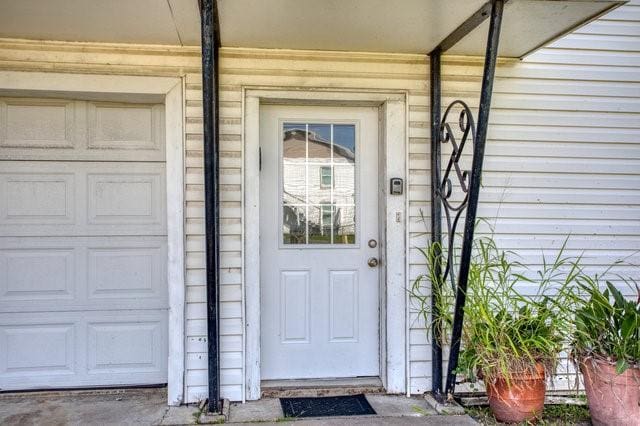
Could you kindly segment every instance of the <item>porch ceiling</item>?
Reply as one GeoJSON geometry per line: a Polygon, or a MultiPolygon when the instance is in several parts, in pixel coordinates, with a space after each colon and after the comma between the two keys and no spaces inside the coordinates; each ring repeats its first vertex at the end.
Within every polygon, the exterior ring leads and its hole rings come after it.
{"type": "MultiPolygon", "coordinates": [[[[399,53],[428,53],[484,4],[486,0],[218,0],[222,46],[237,47],[386,52],[399,53]]],[[[0,37],[71,41],[180,45],[200,45],[200,17],[196,0],[0,0],[0,37]]],[[[510,0],[505,8],[499,55],[505,57],[521,57],[625,1],[619,0],[510,0]]],[[[447,52],[452,54],[467,55],[484,55],[488,22],[485,21],[447,52]]]]}
{"type": "MultiPolygon", "coordinates": [[[[218,0],[222,46],[385,52],[408,53],[428,53],[484,4],[486,0],[270,0],[218,0]]],[[[505,7],[499,55],[505,57],[521,57],[554,39],[589,21],[622,2],[613,0],[510,0],[505,7]]],[[[488,19],[447,53],[484,56],[488,25],[488,19]]]]}
{"type": "Polygon", "coordinates": [[[0,0],[0,37],[45,40],[92,42],[125,43],[179,45],[200,45],[200,19],[198,0],[0,0]]]}

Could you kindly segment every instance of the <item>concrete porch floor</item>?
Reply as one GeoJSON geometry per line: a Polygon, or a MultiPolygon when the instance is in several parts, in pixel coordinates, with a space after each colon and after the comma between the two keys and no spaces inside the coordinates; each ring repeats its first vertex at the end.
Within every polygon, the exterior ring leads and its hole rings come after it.
{"type": "Polygon", "coordinates": [[[32,392],[0,394],[0,425],[45,425],[49,426],[76,425],[172,425],[195,424],[199,411],[197,406],[170,407],[166,405],[167,397],[166,388],[137,388],[127,389],[32,392]]]}
{"type": "Polygon", "coordinates": [[[270,398],[244,403],[234,403],[230,406],[228,423],[246,425],[255,422],[271,422],[269,424],[275,424],[284,420],[294,422],[296,426],[311,425],[365,425],[369,426],[378,425],[474,425],[478,424],[470,417],[466,415],[439,415],[434,408],[424,398],[418,397],[407,398],[399,395],[367,394],[366,398],[378,415],[370,416],[330,417],[302,419],[285,419],[278,398],[270,398]]]}
{"type": "MultiPolygon", "coordinates": [[[[206,416],[199,417],[199,410],[197,406],[166,407],[166,388],[149,388],[147,389],[115,389],[111,390],[17,393],[0,394],[0,424],[6,425],[176,425],[197,424],[198,420],[206,422],[206,416]]],[[[287,421],[295,421],[296,425],[361,425],[365,426],[388,425],[475,425],[475,421],[466,415],[452,416],[438,415],[423,397],[408,398],[401,396],[373,394],[366,397],[378,415],[374,416],[334,417],[295,420],[286,418],[287,421]]],[[[257,422],[261,425],[280,423],[284,420],[278,399],[263,399],[242,404],[238,403],[231,404],[227,423],[239,424],[251,424],[257,422]]]]}

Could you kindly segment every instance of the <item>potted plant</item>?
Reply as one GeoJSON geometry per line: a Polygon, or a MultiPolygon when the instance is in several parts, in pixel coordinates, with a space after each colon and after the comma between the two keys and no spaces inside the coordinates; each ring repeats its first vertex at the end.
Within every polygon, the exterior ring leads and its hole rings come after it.
{"type": "Polygon", "coordinates": [[[510,423],[528,421],[539,418],[544,407],[547,375],[553,373],[566,336],[566,322],[561,308],[562,302],[557,299],[558,291],[549,291],[556,287],[564,287],[576,277],[575,269],[571,267],[564,273],[560,270],[569,264],[568,259],[562,258],[563,248],[551,264],[543,260],[543,268],[536,278],[528,278],[517,272],[525,268],[520,263],[509,259],[513,254],[499,250],[492,239],[485,238],[476,242],[475,254],[471,263],[463,329],[463,345],[458,370],[472,378],[476,376],[484,381],[491,409],[497,420],[510,423]],[[535,284],[528,287],[537,289],[534,294],[524,296],[519,289],[520,284],[535,284]],[[546,293],[555,293],[552,298],[546,293]]]}
{"type": "MultiPolygon", "coordinates": [[[[465,375],[470,382],[479,379],[484,381],[491,409],[497,420],[507,422],[529,421],[539,417],[543,409],[546,390],[546,376],[554,372],[558,357],[568,333],[563,289],[575,279],[578,269],[569,259],[562,257],[564,245],[552,262],[547,263],[543,256],[543,268],[532,279],[520,273],[526,268],[520,263],[510,259],[515,253],[500,251],[491,237],[476,239],[470,269],[466,300],[461,353],[457,372],[465,375]],[[526,296],[518,289],[522,283],[538,290],[526,296]]],[[[428,275],[417,277],[411,288],[412,299],[419,315],[428,323],[430,311],[430,298],[421,291],[421,281],[440,282],[441,293],[436,295],[436,308],[440,313],[439,321],[436,325],[442,336],[448,336],[452,322],[453,288],[445,278],[434,275],[434,264],[447,258],[440,246],[432,245],[426,250],[421,250],[428,263],[428,275]]],[[[442,345],[449,343],[443,339],[442,345]]]]}
{"type": "Polygon", "coordinates": [[[625,298],[622,293],[611,281],[607,280],[602,284],[603,276],[582,274],[578,278],[570,308],[575,313],[572,346],[572,357],[582,373],[593,425],[640,425],[640,290],[633,280],[620,278],[620,283],[627,284],[632,298],[625,298]]]}

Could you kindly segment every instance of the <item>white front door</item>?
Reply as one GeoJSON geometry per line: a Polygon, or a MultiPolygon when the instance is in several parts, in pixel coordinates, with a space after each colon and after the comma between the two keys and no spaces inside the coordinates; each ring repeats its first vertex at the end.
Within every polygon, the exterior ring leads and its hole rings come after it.
{"type": "Polygon", "coordinates": [[[372,264],[379,258],[378,197],[378,108],[372,107],[262,106],[260,120],[261,169],[260,180],[261,376],[262,380],[372,376],[379,376],[379,268],[372,264]]]}

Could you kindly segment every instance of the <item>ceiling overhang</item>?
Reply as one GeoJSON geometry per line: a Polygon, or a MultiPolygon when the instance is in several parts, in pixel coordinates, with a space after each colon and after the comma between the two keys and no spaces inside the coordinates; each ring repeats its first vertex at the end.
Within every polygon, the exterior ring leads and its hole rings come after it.
{"type": "Polygon", "coordinates": [[[200,44],[200,14],[197,0],[0,0],[0,38],[19,38],[23,39],[85,42],[123,43],[195,46],[200,44]]]}
{"type": "MultiPolygon", "coordinates": [[[[235,47],[382,52],[397,53],[428,53],[486,4],[487,0],[405,0],[399,1],[377,0],[218,0],[222,46],[235,47]]],[[[625,2],[613,0],[510,0],[505,7],[499,53],[503,57],[522,57],[625,2]]],[[[458,42],[446,53],[461,55],[484,56],[489,23],[487,19],[458,42]]]]}
{"type": "MultiPolygon", "coordinates": [[[[349,51],[425,54],[429,52],[485,5],[486,0],[218,0],[221,46],[232,47],[349,51]]],[[[196,46],[200,45],[200,18],[197,0],[0,0],[0,37],[46,40],[196,46]]],[[[625,2],[621,0],[509,0],[505,7],[499,53],[503,57],[521,57],[582,25],[625,2]]],[[[488,23],[486,19],[449,50],[448,54],[484,56],[488,23]]]]}

